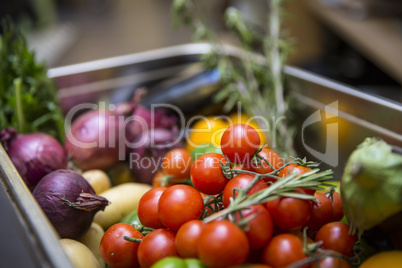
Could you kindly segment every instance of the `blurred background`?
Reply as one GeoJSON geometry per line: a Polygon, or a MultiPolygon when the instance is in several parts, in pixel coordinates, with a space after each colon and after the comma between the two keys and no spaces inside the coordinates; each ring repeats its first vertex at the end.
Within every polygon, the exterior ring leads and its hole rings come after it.
{"type": "MultiPolygon", "coordinates": [[[[300,67],[353,86],[362,90],[397,101],[402,102],[402,1],[396,0],[287,0],[286,5],[287,14],[284,27],[295,42],[294,50],[287,64],[300,67]]],[[[18,24],[26,29],[28,42],[31,48],[35,50],[38,58],[46,62],[49,68],[123,55],[192,42],[189,30],[183,27],[179,28],[173,27],[171,12],[172,0],[0,0],[0,17],[11,16],[18,24]]],[[[218,30],[221,43],[236,44],[223,26],[222,15],[227,7],[234,6],[241,10],[244,15],[258,25],[265,27],[268,8],[267,0],[196,0],[197,5],[208,17],[208,21],[218,30]]]]}

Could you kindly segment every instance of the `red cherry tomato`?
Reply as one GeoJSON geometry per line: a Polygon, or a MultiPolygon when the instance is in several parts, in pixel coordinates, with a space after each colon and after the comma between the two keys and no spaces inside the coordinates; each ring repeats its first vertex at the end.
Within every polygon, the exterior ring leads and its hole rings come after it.
{"type": "MultiPolygon", "coordinates": [[[[350,263],[349,265],[348,261],[343,258],[341,258],[333,256],[328,256],[326,257],[320,258],[319,260],[312,263],[311,262],[310,268],[350,268],[350,263]]],[[[327,250],[328,253],[333,253],[338,255],[340,254],[334,251],[327,250]]]]}
{"type": "MultiPolygon", "coordinates": [[[[279,171],[278,176],[282,178],[283,177],[285,177],[291,174],[296,174],[296,177],[300,176],[300,175],[312,170],[310,168],[299,165],[295,163],[291,163],[293,164],[290,164],[283,169],[279,171]]],[[[312,195],[314,194],[316,190],[313,189],[297,188],[303,191],[304,193],[312,195]]]]}
{"type": "Polygon", "coordinates": [[[140,266],[143,268],[147,268],[150,267],[159,260],[168,256],[178,256],[175,246],[175,234],[174,232],[164,228],[160,228],[152,231],[144,237],[139,245],[137,253],[140,266]]]}
{"type": "MultiPolygon", "coordinates": [[[[239,191],[235,191],[235,196],[233,196],[234,190],[235,189],[243,189],[249,186],[252,181],[253,181],[255,176],[250,174],[241,174],[232,178],[226,185],[223,191],[222,196],[222,202],[224,207],[228,207],[230,203],[230,198],[233,197],[233,198],[237,197],[239,191]]],[[[262,180],[260,180],[248,191],[248,195],[251,195],[263,189],[268,188],[267,184],[262,180]]]]}
{"type": "Polygon", "coordinates": [[[332,221],[340,221],[343,217],[344,215],[342,203],[340,194],[339,193],[335,191],[332,195],[332,199],[330,198],[329,197],[329,193],[325,195],[330,199],[328,200],[330,200],[333,207],[333,216],[332,221]]]}
{"type": "Polygon", "coordinates": [[[226,155],[231,162],[237,164],[243,164],[248,163],[253,155],[260,147],[260,138],[258,132],[252,127],[248,125],[244,124],[234,124],[227,128],[223,134],[221,140],[221,149],[224,155],[226,155]]]}
{"type": "Polygon", "coordinates": [[[348,257],[354,256],[353,247],[357,240],[357,236],[349,233],[350,226],[342,222],[330,222],[321,227],[317,233],[315,240],[316,242],[321,241],[323,242],[321,246],[325,249],[333,250],[348,257]]]}
{"type": "Polygon", "coordinates": [[[200,220],[191,220],[182,225],[179,229],[176,235],[175,241],[176,249],[179,255],[184,258],[197,258],[198,256],[197,249],[197,245],[202,232],[206,224],[200,220]]]}
{"type": "Polygon", "coordinates": [[[172,175],[174,180],[183,180],[189,178],[190,174],[191,166],[193,161],[190,153],[183,149],[177,148],[179,149],[174,149],[168,152],[164,157],[162,163],[162,171],[168,175],[172,175]]]}
{"type": "Polygon", "coordinates": [[[302,227],[307,223],[310,218],[311,214],[311,201],[297,198],[289,197],[281,197],[266,203],[266,208],[270,213],[274,221],[274,225],[280,229],[287,231],[295,230],[302,227]]]}
{"type": "Polygon", "coordinates": [[[129,224],[125,223],[117,223],[108,228],[104,234],[101,240],[100,245],[100,252],[102,257],[108,265],[113,268],[139,267],[137,256],[137,252],[139,245],[139,243],[127,241],[122,236],[129,236],[127,237],[142,239],[143,235],[133,227],[129,224]]]}
{"type": "Polygon", "coordinates": [[[311,216],[309,220],[306,225],[309,229],[309,230],[316,231],[319,229],[325,224],[331,221],[332,221],[333,215],[333,209],[332,205],[330,201],[324,194],[315,192],[314,195],[318,202],[318,203],[314,202],[310,202],[312,203],[312,207],[311,216]]]}
{"type": "Polygon", "coordinates": [[[167,175],[166,175],[160,171],[158,172],[157,172],[153,178],[152,182],[152,186],[154,187],[168,187],[173,185],[176,183],[168,182],[166,183],[162,181],[167,175]],[[163,182],[165,184],[162,186],[163,182]]]}
{"type": "Polygon", "coordinates": [[[254,215],[254,216],[247,224],[247,229],[246,234],[249,242],[250,248],[254,250],[262,248],[269,242],[272,237],[273,233],[273,227],[274,229],[273,222],[271,216],[264,206],[260,205],[254,205],[240,212],[242,216],[241,218],[239,214],[236,215],[236,221],[238,221],[242,218],[245,218],[249,216],[254,215]]]}
{"type": "MultiPolygon", "coordinates": [[[[261,166],[256,160],[252,160],[249,166],[250,166],[250,170],[260,174],[266,174],[271,172],[274,171],[271,167],[271,166],[277,169],[278,169],[284,165],[284,164],[280,156],[274,151],[268,148],[264,147],[258,154],[259,156],[263,158],[264,159],[259,161],[261,161],[261,166]],[[270,166],[268,163],[272,164],[270,166]]],[[[268,177],[267,180],[272,181],[268,177]]]]}
{"type": "Polygon", "coordinates": [[[291,234],[280,234],[273,237],[272,239],[264,249],[263,252],[263,263],[270,265],[273,267],[285,267],[303,259],[306,257],[303,251],[303,244],[302,240],[295,235],[291,234]]]}
{"type": "Polygon", "coordinates": [[[291,163],[293,164],[290,164],[285,167],[278,172],[278,177],[285,177],[291,174],[296,174],[296,176],[298,176],[306,172],[307,172],[306,168],[302,166],[295,163],[291,163]]]}
{"type": "Polygon", "coordinates": [[[227,165],[227,159],[223,155],[215,153],[208,153],[203,155],[196,159],[191,168],[191,178],[192,182],[196,189],[205,194],[210,195],[215,195],[221,193],[225,186],[229,180],[224,175],[222,172],[222,169],[220,165],[220,161],[223,165],[227,165]]]}
{"type": "Polygon", "coordinates": [[[204,209],[204,203],[203,199],[201,195],[197,190],[190,186],[186,185],[179,184],[170,187],[164,191],[160,197],[158,205],[158,214],[161,221],[166,227],[176,232],[186,221],[193,220],[200,218],[204,209]]]}
{"type": "Polygon", "coordinates": [[[233,223],[227,220],[220,221],[215,221],[207,224],[201,234],[197,249],[200,260],[208,267],[229,267],[243,264],[247,259],[249,252],[249,245],[247,237],[243,231],[233,223]]]}
{"type": "Polygon", "coordinates": [[[144,194],[141,198],[139,202],[137,212],[141,223],[145,226],[150,227],[155,229],[165,227],[159,218],[158,209],[158,205],[160,197],[167,187],[157,187],[151,189],[144,194]]]}

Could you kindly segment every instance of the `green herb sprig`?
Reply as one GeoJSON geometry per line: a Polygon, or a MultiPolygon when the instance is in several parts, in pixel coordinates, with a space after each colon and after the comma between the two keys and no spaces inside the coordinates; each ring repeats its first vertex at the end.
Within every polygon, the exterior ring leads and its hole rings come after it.
{"type": "Polygon", "coordinates": [[[267,19],[265,30],[258,29],[246,20],[240,11],[233,7],[227,8],[224,15],[225,24],[237,38],[240,46],[244,53],[243,57],[234,59],[226,53],[213,27],[209,25],[192,0],[175,0],[172,7],[173,13],[173,22],[177,25],[182,24],[191,29],[195,41],[209,42],[213,48],[211,52],[201,58],[208,68],[218,68],[221,74],[222,89],[215,96],[215,102],[225,101],[223,108],[225,112],[230,111],[239,102],[244,112],[256,119],[262,129],[270,131],[265,132],[270,146],[283,156],[296,156],[293,144],[295,130],[285,121],[289,105],[284,97],[283,75],[282,70],[292,46],[281,27],[284,14],[283,0],[273,0],[267,1],[268,8],[267,19]],[[263,60],[255,61],[256,53],[263,60]]]}
{"type": "Polygon", "coordinates": [[[58,102],[56,85],[53,82],[47,75],[47,70],[45,64],[37,62],[34,53],[29,50],[27,43],[23,35],[9,19],[2,22],[3,29],[3,33],[0,37],[0,130],[9,127],[13,127],[20,133],[43,132],[51,135],[62,141],[64,137],[64,117],[58,102]]]}

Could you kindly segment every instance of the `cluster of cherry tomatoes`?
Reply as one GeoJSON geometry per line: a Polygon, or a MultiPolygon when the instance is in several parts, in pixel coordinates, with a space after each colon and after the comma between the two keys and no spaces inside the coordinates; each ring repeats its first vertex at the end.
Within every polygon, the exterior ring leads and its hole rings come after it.
{"type": "Polygon", "coordinates": [[[222,135],[221,148],[223,154],[207,153],[193,160],[188,152],[182,149],[174,149],[165,156],[161,172],[155,176],[154,187],[141,198],[138,208],[138,216],[142,226],[135,227],[125,223],[115,224],[106,231],[100,246],[102,257],[110,267],[151,267],[168,256],[177,256],[186,259],[197,259],[202,267],[232,267],[247,264],[254,265],[259,264],[263,267],[283,267],[300,264],[300,267],[349,267],[346,259],[354,256],[353,247],[357,240],[355,235],[350,234],[348,225],[340,221],[344,215],[339,192],[333,191],[328,193],[316,191],[313,187],[298,187],[270,201],[237,208],[233,203],[243,191],[247,191],[246,197],[267,189],[277,181],[290,175],[298,176],[312,170],[296,163],[285,164],[276,152],[266,147],[261,149],[259,134],[251,127],[244,124],[237,124],[229,127],[222,135]],[[256,174],[272,174],[256,181],[256,174]],[[298,198],[304,195],[311,195],[315,198],[298,198]]]}

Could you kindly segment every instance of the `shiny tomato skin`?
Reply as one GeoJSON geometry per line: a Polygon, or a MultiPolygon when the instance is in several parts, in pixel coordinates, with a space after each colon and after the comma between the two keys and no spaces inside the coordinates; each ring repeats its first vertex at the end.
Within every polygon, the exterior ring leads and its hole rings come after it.
{"type": "Polygon", "coordinates": [[[330,200],[333,207],[333,214],[332,221],[339,221],[343,218],[344,214],[343,209],[341,197],[339,193],[335,191],[332,195],[332,199],[330,198],[329,198],[329,194],[326,194],[326,195],[330,200]]]}
{"type": "MultiPolygon", "coordinates": [[[[254,205],[246,209],[241,211],[242,219],[252,215],[256,215],[247,223],[246,237],[247,236],[251,250],[255,250],[263,248],[272,238],[274,226],[272,218],[269,213],[263,205],[254,205]]],[[[236,221],[242,220],[239,214],[236,214],[236,221]]]]}
{"type": "Polygon", "coordinates": [[[145,226],[150,227],[155,229],[164,227],[164,226],[159,217],[158,210],[158,205],[160,197],[167,187],[155,187],[146,192],[141,198],[139,202],[137,212],[138,210],[138,216],[141,222],[145,226]]]}
{"type": "Polygon", "coordinates": [[[223,165],[227,165],[227,159],[223,155],[215,153],[208,153],[201,156],[195,160],[191,168],[191,178],[192,182],[196,189],[205,194],[210,195],[215,195],[221,193],[227,183],[230,180],[226,178],[223,173],[220,165],[220,161],[223,165]]]}
{"type": "MultiPolygon", "coordinates": [[[[310,268],[350,268],[350,263],[349,265],[348,261],[343,258],[339,258],[334,256],[326,256],[328,257],[320,258],[319,260],[312,263],[311,262],[310,268]]],[[[339,253],[334,251],[327,250],[327,252],[332,253],[339,255],[339,253]]]]}
{"type": "Polygon", "coordinates": [[[137,254],[139,243],[127,241],[122,236],[129,236],[127,237],[142,239],[143,235],[132,226],[126,223],[117,223],[108,228],[104,234],[101,240],[100,247],[100,252],[102,257],[108,265],[113,268],[139,267],[138,259],[137,254]]]}
{"type": "Polygon", "coordinates": [[[302,174],[308,171],[302,166],[295,163],[291,163],[293,164],[290,164],[285,167],[278,172],[278,177],[285,177],[291,174],[295,174],[297,176],[302,174]]]}
{"type": "Polygon", "coordinates": [[[260,142],[261,142],[258,132],[252,127],[246,124],[233,124],[225,130],[222,136],[221,141],[221,147],[223,154],[227,156],[230,162],[237,164],[243,164],[248,163],[253,155],[261,146],[260,142]]]}
{"type": "Polygon", "coordinates": [[[194,188],[190,186],[181,184],[176,185],[172,186],[165,190],[160,197],[158,205],[158,214],[161,221],[164,225],[171,230],[176,231],[186,222],[192,220],[199,219],[201,216],[204,209],[204,202],[202,197],[200,193],[194,188]]]}
{"type": "Polygon", "coordinates": [[[267,210],[269,211],[273,219],[275,226],[282,230],[289,231],[295,230],[302,227],[307,223],[311,216],[311,201],[297,198],[289,197],[281,197],[274,200],[267,202],[266,205],[267,210]]]}
{"type": "Polygon", "coordinates": [[[197,249],[197,245],[202,232],[206,224],[200,220],[191,220],[182,225],[177,232],[175,240],[176,249],[179,255],[184,258],[197,258],[198,256],[197,249]]]}
{"type": "Polygon", "coordinates": [[[274,171],[269,164],[268,165],[269,162],[275,169],[278,169],[284,165],[284,164],[280,156],[276,152],[271,149],[265,147],[257,154],[261,157],[267,161],[267,163],[263,160],[261,160],[261,165],[260,165],[254,160],[251,161],[250,166],[250,171],[253,171],[260,174],[266,174],[271,172],[274,171]]]}
{"type": "MultiPolygon", "coordinates": [[[[285,177],[291,174],[295,174],[296,176],[297,177],[309,171],[311,171],[311,168],[306,167],[299,165],[295,163],[292,163],[287,166],[279,171],[278,173],[278,177],[285,177]]],[[[313,196],[316,190],[313,189],[297,188],[305,193],[313,196]]]]}
{"type": "Polygon", "coordinates": [[[146,268],[150,267],[154,264],[160,260],[165,257],[172,256],[178,256],[175,246],[175,234],[174,232],[164,228],[160,228],[152,231],[144,237],[139,245],[137,253],[139,263],[141,268],[146,268]]]}
{"type": "Polygon", "coordinates": [[[168,175],[172,175],[174,180],[184,180],[190,176],[191,165],[193,161],[190,153],[185,150],[180,148],[170,150],[163,158],[162,165],[162,172],[168,175]]]}
{"type": "Polygon", "coordinates": [[[271,241],[267,244],[262,253],[263,263],[269,265],[273,267],[285,267],[303,259],[306,257],[303,251],[303,243],[301,239],[295,235],[286,233],[274,236],[271,241]]]}
{"type": "Polygon", "coordinates": [[[357,240],[357,236],[354,234],[349,234],[350,226],[342,222],[331,222],[326,224],[319,229],[315,238],[315,242],[322,241],[321,248],[332,250],[344,255],[348,257],[353,257],[354,255],[353,247],[357,240]]]}
{"type": "Polygon", "coordinates": [[[318,203],[315,202],[311,202],[312,204],[311,216],[309,220],[306,225],[309,229],[309,230],[316,231],[322,227],[325,224],[331,221],[332,221],[333,215],[333,209],[331,201],[327,198],[324,194],[316,192],[314,196],[318,202],[318,203]]]}
{"type": "Polygon", "coordinates": [[[173,185],[176,183],[171,182],[168,180],[170,182],[163,182],[162,180],[166,178],[167,175],[166,175],[160,171],[158,171],[154,176],[152,182],[152,186],[155,187],[168,187],[173,185]],[[165,183],[164,184],[164,185],[161,184],[165,183]]]}
{"type": "Polygon", "coordinates": [[[242,264],[246,261],[249,253],[249,245],[247,237],[243,231],[233,223],[227,220],[223,220],[219,221],[215,221],[207,224],[202,232],[197,248],[199,259],[208,267],[230,267],[242,264]]]}
{"type": "MultiPolygon", "coordinates": [[[[241,174],[232,178],[226,185],[223,191],[222,196],[222,201],[223,205],[225,208],[229,206],[230,202],[230,197],[233,197],[233,191],[235,188],[239,189],[243,189],[249,186],[252,181],[253,181],[255,176],[250,174],[241,174]]],[[[261,190],[268,188],[267,184],[262,180],[260,180],[248,191],[248,195],[251,195],[261,190]]],[[[237,197],[238,193],[238,191],[235,192],[235,197],[237,197]]]]}

